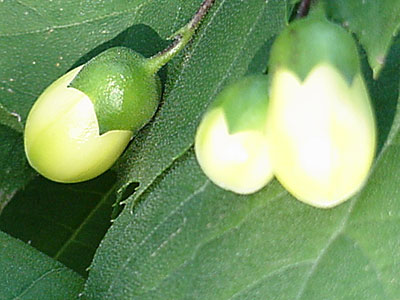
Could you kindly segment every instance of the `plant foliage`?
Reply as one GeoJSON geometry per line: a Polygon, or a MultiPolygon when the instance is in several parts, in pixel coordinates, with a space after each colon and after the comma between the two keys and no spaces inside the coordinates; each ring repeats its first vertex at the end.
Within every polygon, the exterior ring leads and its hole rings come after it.
{"type": "Polygon", "coordinates": [[[266,72],[269,52],[273,39],[288,23],[296,9],[296,1],[282,0],[217,0],[190,44],[160,72],[164,87],[162,103],[153,121],[136,136],[113,171],[87,183],[68,185],[56,184],[39,177],[28,165],[23,151],[23,129],[28,111],[42,90],[62,74],[112,46],[127,46],[149,57],[168,46],[167,38],[188,21],[202,0],[9,1],[0,1],[0,227],[5,233],[0,233],[0,299],[75,299],[79,294],[82,299],[343,299],[397,299],[400,294],[400,224],[400,196],[398,190],[400,183],[400,114],[398,110],[400,74],[400,38],[396,35],[400,25],[400,0],[377,1],[365,0],[325,1],[329,18],[351,31],[358,42],[364,73],[375,109],[379,133],[378,153],[368,181],[363,189],[346,203],[329,210],[317,209],[296,201],[275,180],[259,192],[248,196],[240,196],[220,189],[212,184],[200,170],[193,152],[194,135],[202,114],[223,87],[247,74],[266,72]],[[113,224],[105,235],[112,219],[113,224]]]}

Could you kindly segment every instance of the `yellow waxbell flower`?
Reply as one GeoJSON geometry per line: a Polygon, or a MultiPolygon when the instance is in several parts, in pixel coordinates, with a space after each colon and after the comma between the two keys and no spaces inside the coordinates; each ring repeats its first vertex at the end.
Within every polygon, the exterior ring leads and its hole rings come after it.
{"type": "Polygon", "coordinates": [[[82,67],[78,67],[69,72],[50,85],[36,101],[27,119],[24,138],[26,155],[31,166],[44,176],[54,181],[69,183],[84,181],[97,176],[109,169],[123,151],[133,135],[131,130],[112,130],[100,135],[98,123],[93,103],[84,93],[74,88],[68,87],[70,83],[82,67]]]}
{"type": "Polygon", "coordinates": [[[291,70],[281,69],[276,72],[273,79],[271,89],[271,101],[267,128],[271,142],[271,155],[274,167],[275,175],[285,188],[298,199],[314,206],[324,208],[336,206],[353,195],[361,188],[367,177],[374,157],[376,144],[376,132],[374,115],[363,79],[360,73],[356,74],[351,84],[331,65],[322,63],[316,66],[303,81],[291,70]]]}
{"type": "Polygon", "coordinates": [[[254,76],[246,78],[228,87],[217,97],[216,101],[205,114],[198,128],[195,141],[195,150],[197,159],[203,171],[214,183],[222,188],[241,194],[254,193],[263,187],[272,179],[273,175],[268,152],[269,145],[265,132],[265,120],[267,113],[268,102],[267,83],[265,76],[254,76]]]}
{"type": "Polygon", "coordinates": [[[365,83],[362,76],[357,48],[351,34],[339,26],[330,22],[318,10],[310,16],[292,23],[280,34],[272,46],[269,65],[270,75],[270,105],[267,121],[267,130],[271,145],[271,158],[276,177],[285,188],[298,199],[313,206],[323,208],[333,207],[347,200],[361,189],[368,176],[374,158],[377,138],[374,114],[365,83]]]}

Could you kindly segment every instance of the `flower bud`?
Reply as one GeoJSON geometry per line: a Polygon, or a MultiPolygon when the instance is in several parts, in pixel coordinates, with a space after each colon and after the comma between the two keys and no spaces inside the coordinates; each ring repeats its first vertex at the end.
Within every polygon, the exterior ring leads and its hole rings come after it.
{"type": "Polygon", "coordinates": [[[89,61],[73,79],[69,86],[79,90],[87,95],[93,103],[96,114],[99,124],[101,134],[111,130],[130,130],[135,134],[139,130],[152,118],[159,104],[161,93],[161,84],[158,76],[150,66],[149,60],[138,53],[128,48],[122,47],[114,47],[103,52],[89,61]]]}
{"type": "Polygon", "coordinates": [[[96,177],[108,169],[115,162],[127,145],[129,141],[153,116],[159,104],[161,93],[161,82],[156,72],[181,51],[194,35],[201,21],[213,5],[214,1],[204,0],[200,8],[190,21],[173,36],[174,42],[164,50],[149,58],[144,57],[131,49],[120,47],[110,48],[97,56],[84,65],[71,71],[50,85],[37,100],[27,118],[24,141],[27,159],[33,168],[46,177],[55,181],[68,183],[84,181],[96,177]]]}
{"type": "Polygon", "coordinates": [[[293,23],[277,38],[271,50],[270,67],[271,72],[270,101],[267,124],[267,128],[271,144],[271,158],[276,176],[283,186],[298,199],[313,206],[324,208],[333,207],[348,199],[358,191],[366,180],[374,157],[376,145],[376,131],[374,115],[366,87],[360,70],[358,53],[351,35],[340,27],[327,21],[310,17],[293,23]]]}
{"type": "Polygon", "coordinates": [[[155,69],[151,66],[147,59],[130,49],[122,47],[115,47],[107,50],[97,56],[84,65],[73,70],[63,76],[48,87],[38,99],[29,113],[25,130],[25,150],[28,160],[32,167],[44,176],[54,181],[68,183],[85,181],[93,178],[108,170],[121,154],[134,134],[149,121],[157,109],[160,97],[160,81],[155,69]]]}
{"type": "Polygon", "coordinates": [[[69,183],[84,181],[96,177],[108,169],[113,164],[123,151],[132,137],[132,130],[112,130],[100,135],[98,122],[93,103],[86,94],[74,88],[68,87],[71,81],[82,68],[82,66],[72,70],[51,84],[41,95],[35,103],[30,112],[26,123],[24,139],[26,155],[31,166],[44,176],[54,181],[69,183]]]}
{"type": "Polygon", "coordinates": [[[196,157],[203,171],[215,184],[225,189],[241,194],[246,194],[255,192],[267,184],[273,176],[268,151],[269,144],[265,132],[265,126],[268,104],[267,81],[265,76],[253,76],[244,79],[228,87],[219,94],[215,102],[205,114],[196,133],[195,146],[196,157]]]}

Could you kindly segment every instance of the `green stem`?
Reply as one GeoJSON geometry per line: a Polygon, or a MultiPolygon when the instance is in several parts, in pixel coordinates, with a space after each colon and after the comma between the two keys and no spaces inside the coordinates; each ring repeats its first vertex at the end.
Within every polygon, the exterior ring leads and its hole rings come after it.
{"type": "Polygon", "coordinates": [[[173,36],[174,40],[172,44],[164,50],[155,55],[148,59],[146,66],[153,74],[157,72],[162,67],[167,63],[178,53],[184,48],[191,39],[202,20],[212,6],[216,0],[204,0],[202,4],[197,12],[190,21],[190,22],[176,32],[173,36]]]}

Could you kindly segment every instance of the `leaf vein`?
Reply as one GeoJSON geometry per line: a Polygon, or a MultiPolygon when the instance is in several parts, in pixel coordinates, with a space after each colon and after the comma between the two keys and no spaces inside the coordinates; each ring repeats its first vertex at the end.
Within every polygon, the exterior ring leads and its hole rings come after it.
{"type": "Polygon", "coordinates": [[[369,257],[363,250],[362,248],[357,241],[351,238],[346,235],[347,236],[345,236],[348,241],[352,242],[354,247],[358,247],[363,255],[368,261],[370,265],[374,271],[377,277],[378,281],[378,282],[382,288],[385,297],[384,299],[391,299],[395,300],[393,298],[389,298],[384,288],[382,277],[382,275],[378,268],[377,268],[376,264],[372,262],[372,261],[369,257]]]}
{"type": "Polygon", "coordinates": [[[30,285],[25,288],[20,294],[13,298],[15,300],[20,300],[22,296],[23,296],[39,282],[44,279],[51,274],[59,272],[63,270],[67,270],[69,269],[65,267],[62,267],[58,268],[52,269],[46,272],[39,277],[33,281],[32,281],[30,285]]]}
{"type": "MultiPolygon", "coordinates": [[[[348,221],[360,196],[360,193],[352,199],[348,209],[341,222],[337,229],[332,234],[327,243],[325,247],[323,247],[317,256],[309,272],[305,278],[304,282],[300,288],[295,300],[299,300],[302,296],[311,277],[314,273],[321,259],[325,253],[332,244],[338,237],[341,234],[345,231],[348,221]]],[[[399,104],[397,110],[397,114],[391,130],[387,139],[383,146],[381,151],[377,157],[371,169],[370,174],[374,172],[383,156],[393,143],[395,138],[398,134],[400,127],[399,117],[400,119],[399,104]]]]}
{"type": "MultiPolygon", "coordinates": [[[[201,186],[183,200],[159,223],[155,227],[138,243],[137,243],[135,249],[145,244],[154,233],[172,216],[182,207],[188,202],[196,196],[205,191],[207,187],[211,182],[207,179],[201,186]]],[[[117,281],[118,276],[122,275],[121,270],[125,269],[129,263],[135,255],[135,251],[131,250],[131,254],[126,258],[124,263],[120,267],[116,268],[118,270],[117,274],[111,282],[107,292],[108,295],[112,289],[113,289],[114,285],[117,281]]]]}
{"type": "MultiPolygon", "coordinates": [[[[194,249],[193,253],[190,258],[187,259],[173,270],[169,272],[169,274],[159,281],[157,285],[150,289],[150,291],[156,290],[159,285],[164,281],[171,277],[180,269],[184,267],[194,260],[197,256],[200,249],[205,247],[212,242],[217,239],[227,234],[232,231],[237,230],[249,219],[255,209],[258,209],[257,205],[256,207],[253,207],[246,217],[243,218],[236,226],[226,229],[221,232],[203,241],[199,242],[197,246],[194,249]]],[[[274,201],[279,199],[287,193],[286,190],[276,195],[276,196],[269,200],[267,205],[274,201]]]]}
{"type": "Polygon", "coordinates": [[[305,260],[289,264],[283,266],[278,269],[264,275],[245,286],[244,288],[237,292],[228,299],[228,300],[232,300],[237,297],[248,291],[249,291],[258,284],[268,278],[279,274],[290,269],[299,267],[312,263],[313,261],[312,259],[308,259],[306,260],[305,260]]]}
{"type": "Polygon", "coordinates": [[[16,0],[16,2],[25,7],[29,9],[30,10],[34,11],[37,15],[42,16],[40,12],[34,7],[28,4],[27,4],[20,0],[16,0]]]}
{"type": "Polygon", "coordinates": [[[182,228],[186,225],[187,219],[186,217],[183,217],[183,220],[181,226],[179,226],[179,228],[173,232],[158,246],[156,250],[151,253],[150,256],[152,257],[156,256],[159,251],[163,248],[172,240],[179,234],[182,232],[182,228]]]}
{"type": "Polygon", "coordinates": [[[74,22],[66,24],[50,26],[45,27],[45,28],[28,31],[24,31],[6,34],[0,34],[0,38],[5,37],[13,37],[32,34],[37,34],[47,32],[51,32],[60,29],[64,29],[94,22],[114,17],[116,17],[133,12],[135,14],[142,8],[150,3],[155,0],[148,0],[141,3],[135,7],[126,10],[115,12],[101,16],[77,22],[74,22]]]}
{"type": "Polygon", "coordinates": [[[52,258],[56,259],[60,259],[59,258],[62,254],[69,246],[69,245],[73,243],[76,239],[78,235],[83,229],[84,227],[90,220],[97,211],[106,201],[110,195],[114,192],[116,184],[114,184],[110,189],[100,200],[94,208],[90,212],[77,228],[76,228],[68,239],[52,258]]]}

